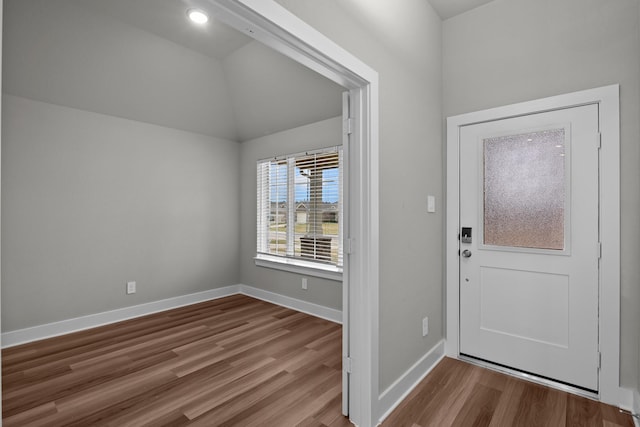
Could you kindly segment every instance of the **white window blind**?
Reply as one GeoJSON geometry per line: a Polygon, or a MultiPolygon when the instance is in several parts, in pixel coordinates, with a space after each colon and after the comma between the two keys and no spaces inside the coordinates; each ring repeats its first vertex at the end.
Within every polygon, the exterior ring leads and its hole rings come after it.
{"type": "Polygon", "coordinates": [[[258,161],[257,167],[257,256],[264,255],[331,265],[341,268],[343,264],[342,243],[343,169],[342,148],[339,146],[312,152],[284,156],[258,161]]]}

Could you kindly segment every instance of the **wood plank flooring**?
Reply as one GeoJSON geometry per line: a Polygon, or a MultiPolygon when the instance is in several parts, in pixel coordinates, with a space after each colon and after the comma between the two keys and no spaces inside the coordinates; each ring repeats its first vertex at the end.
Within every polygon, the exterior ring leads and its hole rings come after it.
{"type": "Polygon", "coordinates": [[[3,350],[2,355],[3,426],[182,426],[293,426],[338,427],[352,425],[341,414],[341,326],[337,324],[244,296],[237,295],[229,297],[3,350]]]}
{"type": "Polygon", "coordinates": [[[512,427],[633,427],[633,422],[630,415],[621,413],[617,408],[571,394],[506,375],[450,358],[444,358],[382,424],[383,427],[473,426],[512,427]]]}
{"type": "MultiPolygon", "coordinates": [[[[177,426],[344,427],[352,425],[341,414],[341,326],[333,323],[241,295],[225,298],[7,349],[2,351],[3,426],[177,426]]],[[[383,423],[383,427],[475,426],[634,427],[631,418],[612,407],[452,359],[445,358],[383,423]]]]}

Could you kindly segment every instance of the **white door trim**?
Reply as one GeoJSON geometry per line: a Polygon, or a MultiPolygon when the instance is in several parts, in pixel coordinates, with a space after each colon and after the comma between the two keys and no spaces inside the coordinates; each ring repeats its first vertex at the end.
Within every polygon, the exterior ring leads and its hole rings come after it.
{"type": "Polygon", "coordinates": [[[602,255],[600,267],[599,320],[599,342],[602,361],[599,377],[599,397],[602,402],[622,407],[631,407],[629,392],[619,386],[620,324],[620,150],[619,121],[619,85],[598,88],[454,116],[447,118],[447,185],[446,248],[446,355],[457,358],[459,354],[459,259],[458,255],[459,209],[459,131],[461,127],[473,124],[588,104],[599,104],[599,127],[602,139],[600,158],[600,235],[602,246],[602,255]]]}
{"type": "Polygon", "coordinates": [[[349,180],[348,187],[349,201],[344,224],[350,228],[343,237],[350,238],[352,251],[348,256],[344,272],[349,294],[348,305],[343,312],[348,317],[343,319],[343,325],[347,325],[351,361],[349,415],[352,422],[363,427],[374,425],[378,411],[378,259],[379,249],[378,210],[378,73],[272,0],[191,0],[198,6],[215,13],[216,18],[223,20],[237,29],[345,87],[349,90],[354,125],[349,142],[351,149],[348,161],[349,180]]]}

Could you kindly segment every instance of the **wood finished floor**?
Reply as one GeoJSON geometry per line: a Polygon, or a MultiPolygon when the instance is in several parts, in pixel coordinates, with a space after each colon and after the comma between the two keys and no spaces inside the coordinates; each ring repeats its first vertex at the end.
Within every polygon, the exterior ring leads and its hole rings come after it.
{"type": "MultiPolygon", "coordinates": [[[[3,350],[3,426],[191,426],[343,427],[352,425],[341,414],[341,326],[333,323],[241,295],[236,295],[90,330],[3,350]]],[[[634,427],[631,418],[612,407],[452,359],[445,358],[383,423],[383,427],[475,426],[634,427]]]]}
{"type": "Polygon", "coordinates": [[[293,426],[338,427],[352,425],[341,414],[341,326],[337,324],[244,296],[238,295],[8,349],[2,351],[2,402],[4,426],[179,426],[293,426]]]}
{"type": "Polygon", "coordinates": [[[381,427],[420,427],[441,426],[480,427],[484,426],[499,427],[633,427],[633,422],[630,415],[620,413],[617,408],[588,399],[506,375],[450,358],[444,358],[383,423],[381,427]]]}

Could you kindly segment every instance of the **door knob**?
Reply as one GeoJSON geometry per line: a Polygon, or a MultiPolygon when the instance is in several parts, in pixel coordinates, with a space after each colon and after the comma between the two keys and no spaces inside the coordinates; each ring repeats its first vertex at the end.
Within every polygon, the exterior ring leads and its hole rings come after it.
{"type": "Polygon", "coordinates": [[[467,258],[471,257],[472,254],[470,250],[466,249],[464,250],[463,250],[461,254],[462,256],[467,258]]]}

